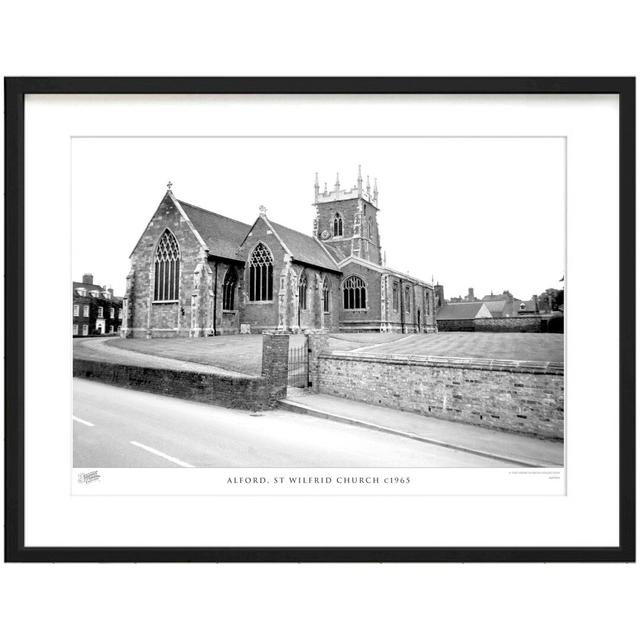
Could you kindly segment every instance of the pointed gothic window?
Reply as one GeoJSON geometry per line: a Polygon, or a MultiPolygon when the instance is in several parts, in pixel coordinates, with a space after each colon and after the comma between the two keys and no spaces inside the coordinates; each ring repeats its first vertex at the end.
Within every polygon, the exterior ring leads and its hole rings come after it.
{"type": "Polygon", "coordinates": [[[405,309],[406,313],[410,313],[411,311],[411,289],[410,287],[406,287],[405,292],[405,309]]]}
{"type": "Polygon", "coordinates": [[[326,275],[323,280],[322,290],[323,296],[323,313],[330,313],[330,296],[329,285],[326,275]]]}
{"type": "Polygon", "coordinates": [[[366,286],[364,280],[358,276],[352,275],[343,282],[343,305],[344,309],[366,309],[366,286]]]}
{"type": "Polygon", "coordinates": [[[301,310],[307,310],[307,281],[306,274],[303,273],[300,278],[298,288],[299,306],[301,310]]]}
{"type": "Polygon", "coordinates": [[[394,281],[392,291],[393,311],[397,312],[398,310],[398,304],[399,300],[398,291],[398,283],[394,281]]]}
{"type": "Polygon", "coordinates": [[[273,258],[271,253],[267,246],[260,242],[255,248],[252,253],[249,260],[249,301],[269,301],[273,299],[273,258]]]}
{"type": "Polygon", "coordinates": [[[333,236],[343,236],[343,221],[341,215],[338,213],[336,213],[333,222],[333,236]]]}
{"type": "Polygon", "coordinates": [[[237,276],[235,270],[230,267],[225,276],[223,283],[223,310],[230,311],[235,309],[235,293],[237,281],[237,276]]]}
{"type": "Polygon", "coordinates": [[[178,299],[179,295],[180,259],[180,253],[177,241],[172,232],[166,229],[162,235],[156,249],[155,256],[154,297],[154,301],[174,301],[178,299]]]}

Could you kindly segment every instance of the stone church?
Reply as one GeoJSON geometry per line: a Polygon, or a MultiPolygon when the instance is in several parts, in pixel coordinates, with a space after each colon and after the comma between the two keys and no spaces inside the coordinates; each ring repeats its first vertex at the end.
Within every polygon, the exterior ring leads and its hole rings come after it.
{"type": "Polygon", "coordinates": [[[321,190],[316,173],[315,187],[313,235],[307,235],[272,221],[264,206],[252,226],[177,199],[168,183],[168,189],[130,256],[131,265],[124,298],[122,335],[126,337],[145,337],[206,336],[246,332],[256,333],[274,329],[291,332],[306,330],[356,331],[429,332],[436,330],[434,285],[387,267],[383,258],[378,227],[378,195],[377,180],[372,190],[368,176],[365,185],[359,167],[357,182],[352,188],[341,188],[338,176],[332,190],[321,190]]]}

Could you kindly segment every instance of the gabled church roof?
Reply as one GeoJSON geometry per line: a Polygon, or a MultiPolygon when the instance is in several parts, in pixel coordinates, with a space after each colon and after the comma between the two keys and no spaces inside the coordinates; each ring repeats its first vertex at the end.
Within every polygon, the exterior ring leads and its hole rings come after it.
{"type": "Polygon", "coordinates": [[[339,263],[351,256],[345,252],[338,246],[327,243],[328,244],[324,245],[329,252],[338,264],[339,263]]]}
{"type": "Polygon", "coordinates": [[[238,221],[187,203],[181,200],[177,200],[187,216],[207,246],[211,255],[228,259],[239,260],[237,250],[250,229],[250,225],[238,221]]]}
{"type": "Polygon", "coordinates": [[[269,220],[267,220],[291,254],[293,259],[297,261],[335,271],[339,271],[337,264],[325,250],[319,241],[312,237],[269,220]]]}

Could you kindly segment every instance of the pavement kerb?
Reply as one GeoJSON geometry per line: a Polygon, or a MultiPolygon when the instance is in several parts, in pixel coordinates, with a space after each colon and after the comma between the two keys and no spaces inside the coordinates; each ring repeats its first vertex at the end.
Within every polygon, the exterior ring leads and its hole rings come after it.
{"type": "Polygon", "coordinates": [[[279,403],[282,408],[288,410],[299,413],[304,413],[315,417],[329,419],[334,421],[375,430],[451,449],[505,462],[514,463],[526,467],[545,468],[550,465],[528,459],[516,458],[474,448],[426,437],[412,432],[408,432],[358,419],[339,415],[313,408],[303,404],[287,399],[280,399],[279,403]]]}

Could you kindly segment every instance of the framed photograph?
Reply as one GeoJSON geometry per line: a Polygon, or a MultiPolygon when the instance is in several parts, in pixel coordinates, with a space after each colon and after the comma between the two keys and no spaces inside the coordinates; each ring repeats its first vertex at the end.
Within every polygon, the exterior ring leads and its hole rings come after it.
{"type": "Polygon", "coordinates": [[[6,561],[19,562],[426,562],[633,562],[635,553],[635,78],[249,78],[5,78],[6,561]]]}

